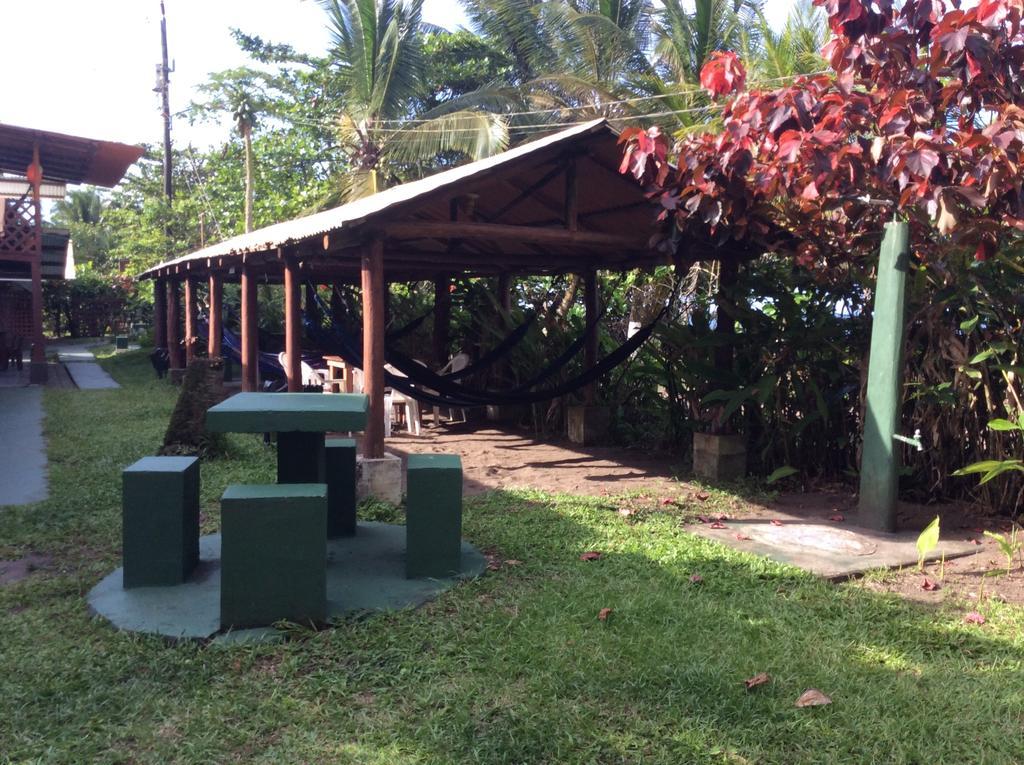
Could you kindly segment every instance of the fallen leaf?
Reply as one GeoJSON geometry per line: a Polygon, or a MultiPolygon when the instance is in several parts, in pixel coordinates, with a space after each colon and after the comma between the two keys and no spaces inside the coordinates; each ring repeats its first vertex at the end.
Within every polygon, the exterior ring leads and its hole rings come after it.
{"type": "Polygon", "coordinates": [[[522,561],[514,559],[509,559],[504,561],[504,564],[510,566],[517,566],[522,564],[522,561]]]}
{"type": "Polygon", "coordinates": [[[829,516],[828,520],[835,522],[841,522],[845,521],[845,517],[841,514],[837,513],[829,516]]]}
{"type": "Polygon", "coordinates": [[[742,533],[738,533],[734,534],[734,536],[737,540],[742,541],[748,541],[752,538],[742,533]]]}
{"type": "Polygon", "coordinates": [[[973,538],[969,540],[971,544],[980,546],[982,543],[977,539],[973,538]]]}
{"type": "Polygon", "coordinates": [[[720,521],[716,520],[709,525],[709,528],[714,529],[723,529],[728,528],[720,521]]]}
{"type": "Polygon", "coordinates": [[[488,560],[487,569],[491,571],[498,571],[501,567],[501,562],[497,560],[488,560]]]}
{"type": "Polygon", "coordinates": [[[771,519],[770,523],[774,526],[781,526],[783,525],[782,521],[775,519],[771,519]]]}
{"type": "Polygon", "coordinates": [[[626,518],[631,516],[636,513],[636,510],[631,508],[619,508],[617,512],[622,517],[626,518]]]}
{"type": "Polygon", "coordinates": [[[744,683],[747,689],[750,690],[764,684],[768,683],[771,679],[768,673],[764,672],[761,672],[745,680],[744,683]]]}
{"type": "Polygon", "coordinates": [[[673,498],[663,498],[660,503],[664,506],[670,506],[676,504],[676,500],[673,498]]]}
{"type": "Polygon", "coordinates": [[[592,561],[600,559],[602,555],[602,553],[598,551],[588,551],[579,556],[581,561],[592,561]]]}
{"type": "Polygon", "coordinates": [[[694,584],[699,584],[703,582],[703,577],[695,572],[689,577],[689,581],[694,584]]]}
{"type": "Polygon", "coordinates": [[[926,591],[934,591],[940,589],[940,585],[935,581],[925,576],[921,585],[921,588],[926,591]]]}
{"type": "Polygon", "coordinates": [[[811,688],[805,691],[795,702],[795,706],[799,708],[827,705],[832,704],[832,699],[819,690],[811,688]]]}
{"type": "Polygon", "coordinates": [[[606,607],[599,610],[598,619],[601,621],[606,621],[612,613],[612,609],[606,607]]]}
{"type": "Polygon", "coordinates": [[[710,498],[710,494],[706,492],[697,492],[694,496],[701,501],[705,501],[710,498]]]}
{"type": "Polygon", "coordinates": [[[987,619],[981,613],[974,611],[965,614],[963,621],[968,624],[984,625],[987,619]]]}

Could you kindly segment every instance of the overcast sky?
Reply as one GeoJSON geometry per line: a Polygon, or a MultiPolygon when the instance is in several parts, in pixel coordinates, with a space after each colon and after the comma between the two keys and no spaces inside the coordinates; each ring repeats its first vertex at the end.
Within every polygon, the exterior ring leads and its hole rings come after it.
{"type": "MultiPolygon", "coordinates": [[[[158,0],[36,0],[32,2],[2,1],[0,27],[4,29],[4,74],[0,88],[0,122],[130,143],[156,143],[163,139],[158,96],[153,90],[160,53],[158,0]]],[[[166,0],[170,54],[176,68],[171,80],[172,112],[178,112],[196,97],[194,87],[205,81],[208,73],[245,64],[245,59],[230,36],[231,27],[311,53],[323,53],[329,38],[322,9],[312,0],[166,0]]],[[[181,118],[174,123],[174,144],[204,146],[224,139],[229,126],[190,126],[181,118]]],[[[458,0],[425,0],[424,20],[452,30],[468,23],[458,0]]],[[[793,0],[766,0],[766,14],[773,25],[781,25],[793,0]]]]}

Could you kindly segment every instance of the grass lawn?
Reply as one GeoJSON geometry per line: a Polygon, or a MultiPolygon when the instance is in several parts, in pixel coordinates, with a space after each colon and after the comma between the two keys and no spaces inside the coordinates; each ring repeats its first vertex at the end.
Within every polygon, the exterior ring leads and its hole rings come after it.
{"type": "MultiPolygon", "coordinates": [[[[851,584],[837,586],[686,534],[676,514],[654,514],[632,525],[600,499],[522,492],[489,494],[466,501],[465,536],[511,563],[456,588],[423,609],[350,620],[322,632],[297,629],[287,643],[252,647],[177,644],[119,633],[88,614],[83,595],[120,560],[120,468],[157,448],[174,401],[171,386],[154,380],[145,355],[135,352],[103,361],[125,388],[114,391],[46,391],[52,498],[41,504],[0,510],[0,559],[14,559],[35,551],[53,557],[53,566],[0,589],[0,762],[29,762],[651,763],[1011,763],[1024,761],[1024,611],[989,603],[984,626],[964,624],[962,610],[933,610],[851,584]],[[793,700],[813,686],[834,698],[831,706],[797,709],[793,700]],[[764,671],[772,682],[748,692],[742,680],[764,671]],[[578,556],[589,549],[604,553],[598,561],[582,562],[578,556]],[[601,608],[614,609],[606,621],[597,619],[601,608]]],[[[256,437],[234,436],[230,457],[203,464],[204,532],[218,527],[217,498],[229,482],[273,480],[272,452],[256,437]]]]}

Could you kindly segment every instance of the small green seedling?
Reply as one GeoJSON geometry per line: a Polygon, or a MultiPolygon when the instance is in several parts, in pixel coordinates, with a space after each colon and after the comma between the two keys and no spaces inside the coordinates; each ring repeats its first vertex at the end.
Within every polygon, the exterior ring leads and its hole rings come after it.
{"type": "Polygon", "coordinates": [[[1018,535],[1018,527],[1014,525],[1008,535],[985,530],[984,535],[996,541],[999,546],[1000,550],[1006,558],[1007,562],[1007,574],[1012,569],[1014,556],[1024,548],[1024,539],[1020,539],[1018,535]]]}
{"type": "Polygon", "coordinates": [[[919,557],[918,566],[919,571],[923,571],[925,559],[938,545],[940,533],[940,519],[937,515],[934,520],[922,531],[917,540],[916,545],[919,557]]]}

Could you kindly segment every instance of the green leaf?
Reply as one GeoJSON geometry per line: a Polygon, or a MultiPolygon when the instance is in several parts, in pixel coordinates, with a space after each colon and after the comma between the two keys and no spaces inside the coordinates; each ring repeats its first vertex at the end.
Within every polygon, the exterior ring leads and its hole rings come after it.
{"type": "Polygon", "coordinates": [[[1011,431],[1018,430],[1021,428],[1017,423],[1001,418],[990,420],[988,424],[989,429],[996,431],[1011,431]]]}
{"type": "Polygon", "coordinates": [[[919,567],[923,567],[924,560],[930,552],[934,550],[938,545],[940,533],[940,519],[937,515],[934,520],[922,531],[917,540],[916,545],[919,558],[919,567]]]}
{"type": "Polygon", "coordinates": [[[1024,464],[1019,460],[1006,460],[981,478],[979,482],[979,486],[984,484],[1004,473],[1012,471],[1024,472],[1024,464]]]}
{"type": "Polygon", "coordinates": [[[995,355],[995,351],[991,349],[987,349],[972,357],[968,363],[972,365],[977,364],[990,358],[995,355]]]}
{"type": "Polygon", "coordinates": [[[986,460],[977,462],[959,469],[951,475],[960,476],[981,473],[987,473],[1001,465],[1003,461],[997,460],[986,460]]]}
{"type": "Polygon", "coordinates": [[[791,466],[783,466],[772,472],[766,479],[766,484],[772,484],[782,479],[799,473],[799,471],[791,466]]]}
{"type": "Polygon", "coordinates": [[[1015,551],[1009,540],[1002,534],[992,532],[988,530],[983,531],[984,536],[988,537],[996,541],[1002,552],[1008,559],[1012,559],[1015,551]]]}
{"type": "Polygon", "coordinates": [[[974,330],[979,322],[979,317],[975,316],[960,323],[960,329],[968,333],[974,330]]]}

